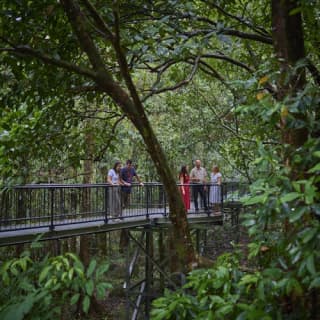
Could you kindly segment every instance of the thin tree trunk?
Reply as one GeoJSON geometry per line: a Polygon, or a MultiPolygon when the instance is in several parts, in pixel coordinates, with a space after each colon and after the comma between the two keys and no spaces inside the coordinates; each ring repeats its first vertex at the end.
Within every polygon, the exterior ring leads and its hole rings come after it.
{"type": "Polygon", "coordinates": [[[77,252],[77,237],[73,237],[69,239],[69,243],[70,251],[71,252],[76,254],[77,252]]]}
{"type": "Polygon", "coordinates": [[[129,236],[128,231],[127,229],[123,229],[120,231],[119,248],[119,253],[125,253],[128,247],[130,239],[129,236]]]}
{"type": "Polygon", "coordinates": [[[98,234],[97,237],[98,244],[99,254],[100,255],[104,257],[108,256],[107,255],[107,233],[100,233],[102,234],[98,234]]]}

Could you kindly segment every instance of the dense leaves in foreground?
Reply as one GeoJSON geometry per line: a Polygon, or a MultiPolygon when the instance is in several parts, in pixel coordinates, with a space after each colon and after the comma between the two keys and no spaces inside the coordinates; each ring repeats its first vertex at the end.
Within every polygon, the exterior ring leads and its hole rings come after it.
{"type": "MultiPolygon", "coordinates": [[[[258,210],[251,209],[252,213],[246,214],[244,222],[254,240],[249,244],[249,261],[251,268],[243,268],[236,256],[222,255],[211,269],[194,271],[189,276],[187,284],[181,291],[175,292],[166,291],[165,295],[154,302],[153,319],[271,319],[316,319],[317,307],[319,300],[320,278],[320,223],[319,190],[315,184],[319,184],[319,176],[313,175],[313,171],[319,173],[320,151],[314,151],[308,160],[313,162],[314,166],[309,170],[310,178],[306,180],[299,180],[291,183],[284,173],[285,169],[281,169],[267,180],[260,180],[252,188],[254,195],[246,201],[248,205],[257,206],[258,210]]],[[[260,159],[260,166],[268,164],[273,166],[277,163],[267,153],[264,159],[260,159]]],[[[317,142],[310,140],[308,146],[313,149],[317,146],[317,142]]]]}
{"type": "MultiPolygon", "coordinates": [[[[319,130],[319,123],[315,120],[312,108],[320,103],[319,95],[315,87],[310,86],[286,103],[290,110],[289,119],[291,128],[306,126],[311,134],[303,146],[296,148],[291,145],[260,145],[255,163],[255,181],[251,186],[251,195],[243,200],[245,206],[244,225],[248,230],[251,240],[246,265],[241,264],[237,255],[224,255],[208,270],[196,270],[189,275],[187,283],[181,291],[175,292],[166,291],[165,296],[154,301],[153,319],[278,319],[317,319],[320,300],[320,196],[319,188],[320,180],[320,141],[314,137],[319,130]],[[296,121],[293,115],[303,109],[306,116],[304,122],[296,121]],[[290,154],[290,163],[282,160],[290,154]]],[[[276,123],[279,119],[285,104],[276,105],[266,96],[259,104],[259,115],[256,108],[244,107],[238,112],[255,113],[261,122],[276,123]]]]}
{"type": "Polygon", "coordinates": [[[87,269],[75,254],[69,253],[54,257],[46,257],[39,261],[32,259],[30,251],[25,251],[21,256],[2,263],[0,269],[0,279],[1,283],[0,298],[0,318],[3,320],[15,319],[13,320],[26,319],[58,319],[66,306],[70,312],[73,305],[77,306],[79,312],[87,313],[89,309],[91,300],[94,295],[98,298],[102,299],[105,295],[107,289],[112,288],[108,282],[103,281],[103,276],[108,270],[108,264],[103,264],[97,265],[96,261],[92,260],[87,269]]]}

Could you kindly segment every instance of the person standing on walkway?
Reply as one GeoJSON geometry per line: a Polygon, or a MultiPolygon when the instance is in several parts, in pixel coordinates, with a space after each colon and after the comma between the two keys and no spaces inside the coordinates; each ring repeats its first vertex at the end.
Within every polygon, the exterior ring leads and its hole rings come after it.
{"type": "Polygon", "coordinates": [[[204,207],[207,212],[208,210],[206,195],[206,185],[205,185],[207,181],[207,173],[205,168],[201,167],[201,161],[196,159],[195,163],[195,167],[191,170],[190,177],[190,181],[191,181],[193,185],[192,186],[193,195],[195,208],[196,211],[199,211],[198,200],[198,196],[200,193],[200,196],[204,204],[204,207]]]}
{"type": "Polygon", "coordinates": [[[116,161],[112,169],[109,170],[107,178],[107,181],[110,185],[108,195],[108,202],[110,210],[110,215],[115,218],[120,217],[121,215],[121,194],[120,185],[122,184],[120,178],[120,174],[121,168],[122,166],[120,161],[116,161]]]}
{"type": "Polygon", "coordinates": [[[134,177],[137,179],[141,186],[143,186],[143,184],[140,178],[137,174],[132,164],[132,160],[128,159],[126,162],[126,167],[122,168],[120,174],[120,178],[123,184],[121,188],[122,190],[122,207],[125,208],[129,206],[130,200],[131,191],[131,187],[134,177]]]}
{"type": "Polygon", "coordinates": [[[180,189],[185,207],[185,208],[187,212],[190,208],[190,191],[189,184],[190,178],[188,172],[188,167],[185,165],[184,164],[181,168],[179,175],[180,189]]]}
{"type": "Polygon", "coordinates": [[[221,193],[222,175],[220,172],[218,165],[214,165],[212,169],[212,171],[210,175],[210,182],[211,180],[209,199],[211,205],[213,206],[214,212],[219,212],[220,210],[219,211],[221,204],[221,193]]]}

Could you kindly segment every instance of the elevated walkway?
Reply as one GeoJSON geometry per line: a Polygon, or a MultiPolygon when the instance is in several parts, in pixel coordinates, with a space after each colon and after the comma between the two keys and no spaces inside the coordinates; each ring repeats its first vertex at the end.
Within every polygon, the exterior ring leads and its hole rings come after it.
{"type": "MultiPolygon", "coordinates": [[[[111,220],[106,224],[102,219],[83,223],[80,221],[77,223],[68,223],[65,221],[63,225],[58,225],[52,230],[47,226],[33,228],[14,230],[9,230],[0,232],[0,246],[4,246],[17,244],[31,242],[39,235],[42,233],[41,240],[51,240],[95,233],[107,232],[124,229],[130,229],[148,226],[167,225],[171,223],[168,217],[158,214],[148,218],[144,216],[132,217],[127,217],[122,220],[118,219],[111,220]]],[[[189,224],[208,224],[222,222],[223,217],[222,214],[210,216],[204,213],[197,214],[188,214],[188,220],[189,224]]]]}
{"type": "MultiPolygon", "coordinates": [[[[168,204],[162,183],[149,183],[142,186],[134,185],[132,189],[130,205],[122,210],[121,197],[114,197],[115,190],[120,196],[122,192],[107,184],[77,185],[60,185],[48,184],[19,186],[9,189],[3,190],[0,195],[0,246],[30,242],[40,235],[42,240],[57,239],[88,234],[106,232],[123,229],[129,229],[170,224],[168,204]],[[121,216],[121,220],[114,213],[115,207],[121,216]]],[[[242,185],[233,183],[220,186],[207,185],[208,202],[210,187],[220,188],[221,200],[218,213],[202,210],[195,212],[192,203],[188,215],[189,225],[204,224],[213,224],[222,223],[227,214],[236,224],[240,205],[237,201],[245,189],[242,185]]]]}

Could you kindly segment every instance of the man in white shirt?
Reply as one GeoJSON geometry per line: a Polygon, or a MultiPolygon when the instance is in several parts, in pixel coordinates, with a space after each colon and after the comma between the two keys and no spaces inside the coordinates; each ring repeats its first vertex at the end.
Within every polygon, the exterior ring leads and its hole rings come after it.
{"type": "Polygon", "coordinates": [[[193,192],[193,196],[195,208],[196,211],[199,211],[198,200],[198,195],[199,193],[203,201],[206,212],[208,210],[206,195],[206,188],[205,184],[207,181],[207,173],[205,168],[201,167],[201,161],[196,159],[195,163],[195,167],[191,170],[190,175],[190,180],[193,185],[192,188],[193,192]]]}

